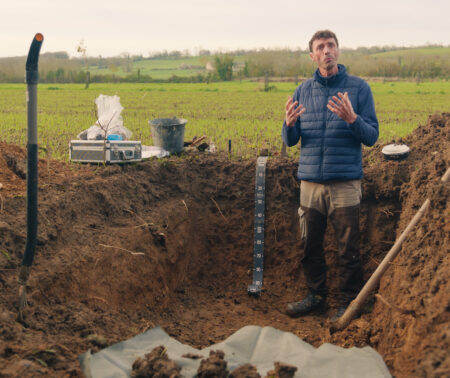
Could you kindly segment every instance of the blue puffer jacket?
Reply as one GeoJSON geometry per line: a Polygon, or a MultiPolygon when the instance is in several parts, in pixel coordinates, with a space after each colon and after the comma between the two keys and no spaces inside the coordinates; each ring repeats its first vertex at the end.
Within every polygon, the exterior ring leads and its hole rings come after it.
{"type": "Polygon", "coordinates": [[[287,146],[295,146],[301,138],[301,153],[298,171],[298,179],[307,181],[320,182],[332,180],[346,180],[359,179],[363,177],[362,164],[362,144],[372,146],[378,138],[378,124],[371,89],[365,81],[357,77],[348,75],[343,65],[338,65],[339,71],[336,75],[329,77],[320,76],[319,70],[316,71],[313,78],[306,81],[299,86],[294,93],[292,100],[304,105],[306,112],[298,119],[293,127],[287,127],[285,122],[282,129],[282,137],[287,146]],[[327,104],[330,97],[347,91],[354,110],[357,115],[357,120],[350,125],[328,109],[327,104]]]}

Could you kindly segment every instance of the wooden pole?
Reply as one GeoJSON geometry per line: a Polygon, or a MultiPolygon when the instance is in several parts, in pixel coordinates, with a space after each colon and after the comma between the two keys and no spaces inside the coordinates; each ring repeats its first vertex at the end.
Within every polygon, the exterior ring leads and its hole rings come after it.
{"type": "Polygon", "coordinates": [[[450,168],[448,168],[443,176],[441,180],[442,182],[447,183],[449,181],[450,177],[450,168]]]}
{"type": "Polygon", "coordinates": [[[410,232],[417,224],[428,208],[430,204],[430,200],[427,198],[418,211],[392,247],[381,263],[364,286],[358,295],[355,300],[353,300],[347,308],[344,314],[330,327],[332,331],[335,331],[344,329],[358,313],[361,307],[366,301],[371,293],[376,287],[389,265],[400,251],[402,243],[410,232]]]}
{"type": "Polygon", "coordinates": [[[286,144],[284,142],[283,140],[281,152],[281,157],[286,158],[284,157],[288,157],[287,156],[286,144]]]}

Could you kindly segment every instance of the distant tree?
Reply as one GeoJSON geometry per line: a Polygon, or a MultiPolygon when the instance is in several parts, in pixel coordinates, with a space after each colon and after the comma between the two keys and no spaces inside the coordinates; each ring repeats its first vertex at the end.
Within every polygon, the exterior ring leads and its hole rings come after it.
{"type": "Polygon", "coordinates": [[[86,89],[89,88],[89,84],[90,74],[89,69],[87,52],[87,48],[83,39],[81,39],[77,47],[77,51],[82,57],[84,61],[86,69],[86,80],[85,87],[86,89]]]}
{"type": "Polygon", "coordinates": [[[128,73],[132,71],[132,63],[130,54],[128,52],[124,52],[119,56],[122,58],[123,64],[123,71],[128,73]]]}
{"type": "Polygon", "coordinates": [[[216,55],[214,59],[216,72],[220,80],[227,81],[232,81],[232,77],[233,57],[230,56],[226,54],[222,54],[224,55],[216,55]]]}
{"type": "Polygon", "coordinates": [[[51,70],[49,71],[48,71],[45,77],[45,81],[48,83],[54,83],[55,81],[55,72],[51,70]]]}
{"type": "Polygon", "coordinates": [[[63,83],[65,80],[65,72],[63,68],[58,68],[55,73],[55,81],[59,83],[63,83]]]}
{"type": "Polygon", "coordinates": [[[246,60],[244,64],[243,73],[243,74],[245,77],[249,77],[250,76],[249,69],[249,64],[247,60],[246,60]]]}

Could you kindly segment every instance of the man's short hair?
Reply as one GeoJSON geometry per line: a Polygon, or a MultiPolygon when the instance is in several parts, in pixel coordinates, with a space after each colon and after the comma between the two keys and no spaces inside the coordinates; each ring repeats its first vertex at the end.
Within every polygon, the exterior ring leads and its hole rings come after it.
{"type": "Polygon", "coordinates": [[[334,39],[336,42],[337,47],[339,47],[339,44],[336,36],[335,33],[329,30],[319,30],[314,34],[309,42],[309,49],[311,53],[313,50],[313,42],[318,39],[327,38],[334,38],[334,39]]]}

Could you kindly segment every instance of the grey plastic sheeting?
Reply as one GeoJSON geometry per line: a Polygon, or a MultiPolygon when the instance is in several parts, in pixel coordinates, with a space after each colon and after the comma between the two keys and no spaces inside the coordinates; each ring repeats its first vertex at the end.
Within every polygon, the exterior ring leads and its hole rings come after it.
{"type": "Polygon", "coordinates": [[[195,360],[182,357],[185,353],[193,353],[208,358],[210,350],[222,350],[225,354],[225,358],[229,372],[246,363],[254,365],[262,376],[266,375],[267,371],[272,370],[276,361],[292,364],[298,368],[295,377],[335,377],[360,378],[367,377],[374,378],[391,376],[381,356],[373,349],[369,347],[345,349],[331,344],[323,344],[319,348],[315,348],[291,333],[281,331],[270,327],[246,326],[238,331],[222,342],[200,350],[185,345],[172,338],[158,326],[129,340],[115,344],[93,355],[88,351],[79,357],[81,367],[87,378],[114,378],[130,377],[133,362],[139,357],[148,353],[155,347],[162,345],[166,347],[169,358],[182,368],[181,373],[184,377],[195,377],[201,359],[195,360]]]}

